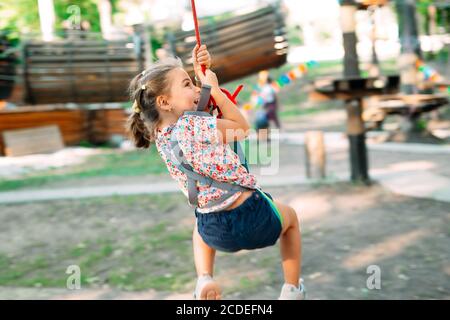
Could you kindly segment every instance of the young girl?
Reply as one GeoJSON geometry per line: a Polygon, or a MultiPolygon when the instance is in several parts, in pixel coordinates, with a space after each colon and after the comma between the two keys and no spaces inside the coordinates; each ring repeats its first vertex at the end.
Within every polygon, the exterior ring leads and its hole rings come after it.
{"type": "Polygon", "coordinates": [[[133,112],[128,121],[128,129],[136,146],[140,148],[148,148],[151,142],[155,142],[160,155],[166,163],[170,175],[177,181],[182,192],[189,198],[189,180],[186,173],[174,159],[174,139],[185,160],[196,174],[210,179],[210,183],[196,183],[195,188],[197,193],[196,224],[193,234],[194,259],[198,278],[194,296],[198,299],[220,299],[220,288],[213,278],[213,268],[216,249],[229,252],[267,247],[275,244],[279,237],[285,281],[279,299],[304,299],[305,294],[300,275],[301,244],[299,226],[296,213],[292,208],[272,199],[270,195],[261,191],[254,175],[248,173],[228,144],[228,143],[246,138],[249,130],[249,124],[239,110],[220,89],[216,75],[210,69],[210,56],[205,46],[195,46],[192,55],[195,74],[204,86],[209,86],[212,96],[222,112],[221,120],[205,112],[200,114],[195,112],[200,99],[201,89],[194,85],[187,72],[183,69],[179,60],[171,58],[158,62],[134,78],[130,85],[131,98],[133,102],[133,112]],[[206,76],[201,72],[201,65],[207,65],[206,76]],[[233,191],[222,186],[233,186],[233,191]]]}

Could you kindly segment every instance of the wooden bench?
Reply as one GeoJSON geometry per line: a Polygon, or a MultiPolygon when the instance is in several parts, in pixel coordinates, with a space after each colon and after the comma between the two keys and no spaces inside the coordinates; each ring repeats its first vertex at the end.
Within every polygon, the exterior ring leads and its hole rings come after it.
{"type": "Polygon", "coordinates": [[[5,146],[5,155],[10,156],[20,156],[39,153],[46,153],[58,151],[64,148],[63,140],[60,132],[58,126],[52,126],[34,127],[34,128],[15,130],[8,130],[3,132],[3,139],[5,146]]]}

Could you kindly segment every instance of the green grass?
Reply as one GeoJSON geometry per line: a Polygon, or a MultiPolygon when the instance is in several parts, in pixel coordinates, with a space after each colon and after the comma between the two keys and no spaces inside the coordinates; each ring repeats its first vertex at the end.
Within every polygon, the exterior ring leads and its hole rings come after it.
{"type": "Polygon", "coordinates": [[[126,232],[124,237],[115,236],[88,241],[84,241],[71,247],[60,248],[51,254],[31,257],[9,257],[0,253],[0,286],[49,287],[56,287],[65,288],[68,275],[64,272],[69,265],[79,265],[81,273],[81,285],[91,285],[106,284],[124,290],[140,290],[152,288],[158,290],[164,290],[173,291],[181,289],[196,276],[194,274],[191,247],[192,229],[185,227],[168,228],[169,222],[165,221],[141,232],[126,232]]]}
{"type": "Polygon", "coordinates": [[[19,179],[0,179],[0,191],[13,190],[28,187],[35,187],[44,185],[48,183],[53,182],[72,180],[95,177],[118,176],[136,176],[167,173],[167,170],[157,151],[154,145],[149,149],[144,151],[140,150],[124,152],[120,153],[113,150],[113,153],[90,156],[84,163],[64,168],[55,168],[41,171],[37,171],[26,175],[19,179]]]}

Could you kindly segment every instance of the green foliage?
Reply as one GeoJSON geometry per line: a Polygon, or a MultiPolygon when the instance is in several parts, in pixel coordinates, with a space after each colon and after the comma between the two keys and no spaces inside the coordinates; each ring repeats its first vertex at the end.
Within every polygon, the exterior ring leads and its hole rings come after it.
{"type": "Polygon", "coordinates": [[[428,7],[433,4],[436,4],[438,8],[436,16],[436,22],[437,26],[444,27],[447,32],[450,24],[450,6],[445,7],[441,6],[443,3],[443,1],[437,0],[417,0],[416,3],[417,12],[422,16],[425,23],[423,29],[427,30],[428,26],[427,27],[428,19],[428,7]]]}
{"type": "Polygon", "coordinates": [[[10,37],[19,38],[19,33],[30,33],[40,29],[37,1],[33,0],[2,0],[0,4],[0,30],[9,30],[10,37]]]}
{"type": "MultiPolygon", "coordinates": [[[[11,37],[18,39],[19,34],[25,34],[36,33],[40,28],[40,20],[37,0],[2,0],[0,4],[0,30],[9,30],[11,37]]],[[[77,5],[80,9],[81,17],[81,21],[88,21],[91,27],[92,32],[100,32],[100,22],[97,4],[98,0],[55,0],[54,4],[56,20],[55,31],[58,33],[63,30],[63,21],[68,19],[72,14],[66,10],[72,5],[77,5]]],[[[118,5],[119,0],[110,0],[112,7],[112,15],[118,12],[118,5]]]]}
{"type": "Polygon", "coordinates": [[[97,6],[97,1],[91,0],[59,0],[54,2],[56,19],[56,31],[63,31],[63,21],[69,19],[72,14],[66,10],[72,5],[77,5],[80,9],[81,21],[85,20],[89,22],[91,26],[91,32],[100,32],[100,21],[99,14],[97,6]]]}
{"type": "Polygon", "coordinates": [[[4,179],[0,178],[0,190],[11,190],[29,187],[37,187],[50,183],[88,178],[96,177],[119,176],[136,176],[167,173],[167,168],[157,152],[156,148],[153,144],[149,151],[143,151],[139,150],[126,152],[95,155],[88,158],[84,163],[66,168],[55,168],[28,174],[16,179],[4,179]]]}

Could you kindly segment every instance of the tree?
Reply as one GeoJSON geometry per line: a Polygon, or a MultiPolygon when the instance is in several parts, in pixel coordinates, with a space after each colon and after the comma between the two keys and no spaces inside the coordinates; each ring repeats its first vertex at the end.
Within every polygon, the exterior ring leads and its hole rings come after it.
{"type": "MultiPolygon", "coordinates": [[[[0,30],[8,30],[10,35],[16,37],[20,34],[35,34],[36,30],[40,30],[38,7],[37,0],[2,0],[0,3],[0,30]]],[[[53,2],[55,6],[56,24],[55,29],[58,34],[63,30],[63,21],[69,19],[72,13],[67,11],[68,7],[75,5],[80,8],[81,20],[89,22],[92,32],[100,32],[100,23],[99,14],[97,6],[97,0],[58,0],[53,2]]],[[[112,8],[112,14],[117,13],[117,3],[121,0],[110,0],[112,8]]]]}

